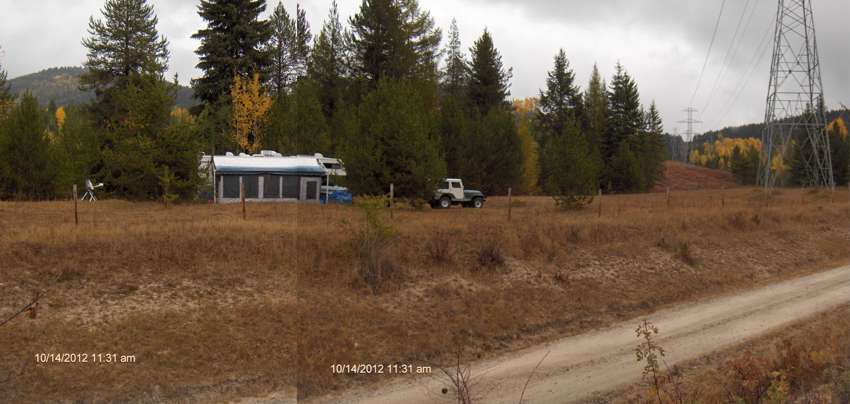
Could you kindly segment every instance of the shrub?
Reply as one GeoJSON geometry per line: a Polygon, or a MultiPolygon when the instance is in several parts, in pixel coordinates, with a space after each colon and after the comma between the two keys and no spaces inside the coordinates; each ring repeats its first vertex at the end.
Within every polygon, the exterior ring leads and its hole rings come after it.
{"type": "Polygon", "coordinates": [[[357,206],[363,211],[365,218],[364,226],[359,230],[355,232],[352,242],[359,266],[358,272],[361,279],[369,287],[373,293],[378,293],[385,288],[387,281],[398,280],[401,274],[398,267],[388,258],[386,253],[392,242],[394,235],[393,229],[384,223],[382,218],[384,202],[384,197],[365,197],[358,201],[357,206]]]}
{"type": "Polygon", "coordinates": [[[453,254],[450,241],[453,237],[450,233],[441,231],[433,234],[425,243],[425,250],[428,257],[432,262],[439,263],[449,263],[453,261],[453,254]]]}
{"type": "Polygon", "coordinates": [[[479,247],[477,254],[477,263],[479,269],[483,269],[495,267],[502,267],[505,263],[505,258],[503,252],[502,247],[498,242],[491,238],[487,238],[479,247]]]}

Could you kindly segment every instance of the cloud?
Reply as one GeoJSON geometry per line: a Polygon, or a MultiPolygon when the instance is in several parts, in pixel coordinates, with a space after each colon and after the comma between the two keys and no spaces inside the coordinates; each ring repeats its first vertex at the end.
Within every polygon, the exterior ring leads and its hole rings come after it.
{"type": "MultiPolygon", "coordinates": [[[[711,38],[721,1],[645,0],[542,0],[526,1],[504,0],[419,0],[422,8],[430,11],[438,26],[447,31],[452,18],[457,18],[464,47],[468,49],[486,27],[492,34],[506,65],[514,68],[512,91],[514,97],[537,96],[559,47],[565,49],[581,85],[585,86],[594,63],[609,78],[617,61],[621,62],[636,79],[644,102],[657,101],[669,131],[676,129],[691,98],[711,38]]],[[[749,81],[743,81],[754,62],[759,61],[758,46],[775,18],[776,0],[728,0],[712,56],[693,106],[703,110],[704,129],[762,120],[769,70],[769,50],[755,67],[749,81]],[[732,37],[740,19],[742,25],[736,45],[732,45],[732,37]],[[749,9],[741,20],[746,5],[749,9]],[[732,98],[740,90],[741,97],[732,98]]],[[[15,5],[6,5],[0,20],[0,61],[13,77],[53,66],[81,65],[87,55],[80,41],[85,37],[89,16],[99,17],[103,0],[36,0],[21,2],[6,1],[15,5]]],[[[846,75],[850,70],[846,22],[850,12],[850,2],[843,0],[820,0],[814,5],[827,102],[831,108],[850,100],[846,75]]],[[[159,29],[169,40],[171,53],[169,75],[178,74],[182,83],[200,74],[194,52],[199,43],[190,36],[204,25],[197,13],[198,0],[151,0],[159,19],[159,29]]],[[[301,2],[316,34],[319,30],[330,6],[330,0],[306,0],[301,2]]],[[[339,1],[343,20],[357,11],[360,2],[356,0],[339,1]]],[[[287,9],[295,9],[294,1],[284,1],[287,9]]],[[[269,1],[269,12],[278,2],[269,1]]]]}

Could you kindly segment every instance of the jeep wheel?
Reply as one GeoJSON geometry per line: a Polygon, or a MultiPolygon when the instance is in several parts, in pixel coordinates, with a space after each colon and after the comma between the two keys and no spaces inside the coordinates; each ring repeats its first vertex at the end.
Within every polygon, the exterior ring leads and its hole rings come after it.
{"type": "Polygon", "coordinates": [[[446,196],[445,196],[440,199],[439,204],[440,208],[444,209],[448,209],[452,206],[452,202],[450,198],[446,196]]]}
{"type": "Polygon", "coordinates": [[[479,209],[483,208],[484,202],[482,198],[475,198],[472,203],[472,205],[475,209],[479,209]]]}

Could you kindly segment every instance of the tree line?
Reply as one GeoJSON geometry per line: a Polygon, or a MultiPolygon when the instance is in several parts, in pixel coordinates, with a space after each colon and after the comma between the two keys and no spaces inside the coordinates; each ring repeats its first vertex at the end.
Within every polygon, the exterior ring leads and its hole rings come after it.
{"type": "Polygon", "coordinates": [[[641,192],[650,189],[662,171],[665,149],[662,120],[653,101],[645,110],[635,81],[619,63],[609,85],[596,69],[582,91],[563,49],[557,54],[538,98],[511,103],[512,70],[504,64],[493,34],[486,30],[466,49],[454,21],[443,43],[443,32],[416,0],[363,0],[357,12],[344,22],[335,2],[316,35],[299,3],[291,15],[280,1],[264,20],[265,0],[202,0],[197,10],[206,24],[192,36],[200,41],[197,66],[204,74],[191,82],[200,105],[188,111],[174,107],[178,78],[165,78],[170,56],[168,40],[157,31],[158,16],[148,0],[106,0],[99,18],[92,17],[83,43],[87,51],[82,87],[95,92],[95,100],[85,106],[62,108],[61,125],[56,110],[42,110],[30,95],[13,101],[0,80],[0,162],[1,197],[50,198],[65,195],[73,184],[90,177],[106,184],[105,190],[118,198],[151,199],[169,194],[186,199],[195,198],[201,181],[197,171],[199,153],[279,151],[287,155],[320,153],[343,158],[348,169],[347,185],[357,194],[381,194],[391,182],[400,196],[425,197],[441,177],[454,176],[490,194],[504,193],[509,188],[527,193],[544,193],[555,196],[563,207],[580,207],[598,192],[641,192]]]}
{"type": "MultiPolygon", "coordinates": [[[[720,135],[714,138],[714,143],[703,141],[700,148],[692,150],[689,157],[691,163],[714,169],[723,169],[733,173],[740,185],[757,185],[762,173],[762,142],[756,138],[733,138],[720,135]]],[[[771,169],[777,174],[781,184],[789,186],[808,186],[809,177],[807,168],[802,160],[805,152],[799,145],[806,142],[799,136],[795,136],[786,149],[771,157],[771,169]]],[[[825,129],[830,145],[833,174],[837,186],[846,186],[850,180],[850,139],[844,117],[838,116],[826,125],[825,129]]]]}

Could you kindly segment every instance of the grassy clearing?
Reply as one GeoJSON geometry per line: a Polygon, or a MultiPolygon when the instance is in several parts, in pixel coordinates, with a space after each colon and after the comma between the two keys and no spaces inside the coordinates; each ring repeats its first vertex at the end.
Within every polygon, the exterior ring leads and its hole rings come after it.
{"type": "Polygon", "coordinates": [[[673,193],[669,208],[664,194],[607,196],[599,203],[579,213],[560,213],[549,198],[519,198],[507,222],[507,201],[495,197],[484,210],[398,210],[392,219],[379,210],[377,227],[360,208],[293,205],[249,205],[247,222],[242,220],[240,206],[163,206],[112,201],[81,205],[81,226],[74,227],[71,202],[0,204],[0,319],[26,303],[38,289],[45,292],[37,319],[20,317],[0,328],[0,382],[0,396],[19,401],[62,399],[133,400],[260,395],[294,386],[302,397],[360,384],[385,381],[388,375],[333,375],[332,364],[438,364],[451,359],[461,345],[469,358],[480,358],[624,320],[664,306],[770,282],[850,261],[850,208],[847,191],[835,194],[787,189],[767,197],[758,189],[673,193]],[[131,365],[34,364],[34,354],[45,352],[113,352],[137,355],[138,362],[131,365]]]}

